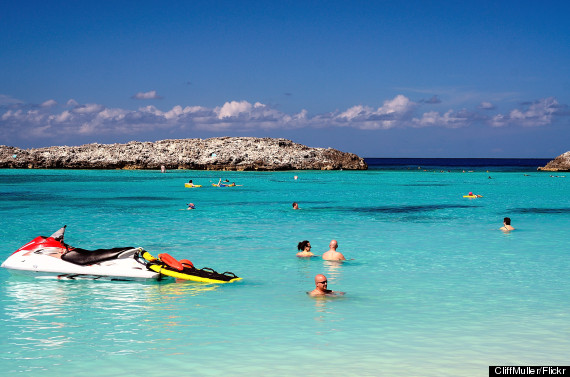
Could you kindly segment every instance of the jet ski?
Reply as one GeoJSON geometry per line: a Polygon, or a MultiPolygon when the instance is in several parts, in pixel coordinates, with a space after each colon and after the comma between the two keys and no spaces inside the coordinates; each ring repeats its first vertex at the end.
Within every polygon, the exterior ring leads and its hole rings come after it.
{"type": "Polygon", "coordinates": [[[42,236],[37,237],[17,250],[2,263],[1,267],[18,271],[37,273],[41,275],[54,276],[61,279],[146,280],[150,279],[159,280],[170,278],[208,283],[226,283],[242,279],[230,272],[219,273],[210,268],[205,267],[200,269],[194,267],[192,263],[186,259],[178,261],[166,253],[159,254],[157,259],[141,247],[117,247],[109,249],[88,250],[71,246],[64,242],[64,236],[66,225],[48,237],[42,236]]]}
{"type": "Polygon", "coordinates": [[[111,280],[134,280],[161,279],[162,275],[149,269],[134,258],[135,254],[141,251],[141,248],[129,247],[119,247],[108,249],[87,250],[70,246],[64,242],[64,234],[66,225],[48,237],[39,236],[18,249],[2,263],[1,267],[14,270],[37,273],[41,275],[54,276],[61,279],[76,279],[81,278],[111,280]]]}

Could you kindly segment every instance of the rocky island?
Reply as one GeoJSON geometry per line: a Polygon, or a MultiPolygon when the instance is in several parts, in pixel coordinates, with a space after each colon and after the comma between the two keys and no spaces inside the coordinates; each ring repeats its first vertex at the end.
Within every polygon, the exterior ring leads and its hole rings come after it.
{"type": "Polygon", "coordinates": [[[343,152],[330,148],[312,148],[284,139],[244,137],[218,137],[207,139],[176,139],[153,142],[140,142],[134,141],[124,144],[90,144],[79,146],[56,146],[43,148],[27,149],[5,146],[0,146],[0,168],[59,169],[159,169],[163,168],[170,169],[260,171],[293,170],[367,170],[367,165],[362,158],[354,154],[343,152]]]}
{"type": "Polygon", "coordinates": [[[560,171],[570,171],[570,151],[569,151],[557,157],[553,160],[549,162],[546,166],[542,167],[538,167],[538,171],[551,171],[555,172],[560,171]]]}

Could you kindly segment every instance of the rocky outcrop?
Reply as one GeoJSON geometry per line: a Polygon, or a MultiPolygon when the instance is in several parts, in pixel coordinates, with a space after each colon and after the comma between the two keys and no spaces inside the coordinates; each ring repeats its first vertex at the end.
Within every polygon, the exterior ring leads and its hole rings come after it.
{"type": "Polygon", "coordinates": [[[538,167],[537,171],[538,170],[547,171],[570,171],[570,151],[569,151],[557,157],[553,160],[549,162],[546,166],[542,167],[538,167]]]}
{"type": "Polygon", "coordinates": [[[284,139],[241,137],[221,137],[206,139],[178,139],[153,142],[130,142],[126,144],[90,144],[74,147],[60,146],[32,149],[22,149],[6,146],[0,146],[0,168],[78,169],[159,169],[163,166],[168,169],[264,171],[283,170],[366,170],[367,166],[363,159],[354,154],[343,152],[330,148],[312,148],[284,139]]]}

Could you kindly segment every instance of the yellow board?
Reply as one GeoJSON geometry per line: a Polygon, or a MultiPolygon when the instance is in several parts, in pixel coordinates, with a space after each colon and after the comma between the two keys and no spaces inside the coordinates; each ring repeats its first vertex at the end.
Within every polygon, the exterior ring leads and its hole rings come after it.
{"type": "Polygon", "coordinates": [[[198,187],[202,187],[202,185],[196,185],[188,183],[185,183],[185,187],[190,188],[198,187]]]}
{"type": "MultiPolygon", "coordinates": [[[[211,283],[229,283],[240,280],[243,278],[235,278],[228,281],[224,281],[220,280],[206,278],[174,271],[164,268],[159,265],[149,265],[148,268],[160,274],[180,279],[189,280],[198,282],[211,283]]],[[[146,260],[151,261],[157,261],[157,258],[154,257],[149,253],[145,251],[142,255],[146,260]]]]}
{"type": "Polygon", "coordinates": [[[467,198],[478,198],[483,196],[473,195],[465,195],[462,197],[467,198]]]}

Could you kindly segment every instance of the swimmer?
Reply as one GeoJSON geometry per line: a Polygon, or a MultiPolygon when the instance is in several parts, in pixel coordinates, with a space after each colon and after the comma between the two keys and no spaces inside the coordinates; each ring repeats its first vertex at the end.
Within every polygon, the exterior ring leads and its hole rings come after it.
{"type": "Polygon", "coordinates": [[[295,211],[296,210],[300,209],[297,202],[293,202],[292,207],[295,211]]]}
{"type": "Polygon", "coordinates": [[[306,293],[312,297],[325,296],[329,296],[344,295],[344,292],[333,291],[327,288],[327,280],[326,276],[318,273],[315,277],[315,284],[316,288],[312,291],[306,293]]]}
{"type": "Polygon", "coordinates": [[[515,229],[515,228],[511,226],[511,220],[509,217],[505,217],[504,220],[503,225],[504,226],[499,229],[505,232],[511,231],[515,229]]]}
{"type": "Polygon", "coordinates": [[[330,244],[329,245],[329,250],[324,253],[323,252],[322,258],[325,260],[334,260],[339,261],[346,260],[346,259],[343,254],[335,250],[338,248],[338,242],[335,240],[331,240],[330,244]]]}
{"type": "Polygon", "coordinates": [[[195,209],[195,205],[193,203],[189,203],[187,204],[188,206],[187,210],[191,210],[195,209]]]}
{"type": "Polygon", "coordinates": [[[311,252],[311,246],[309,241],[307,240],[303,240],[305,241],[299,242],[298,247],[299,252],[297,253],[297,257],[311,257],[315,255],[311,252]]]}

